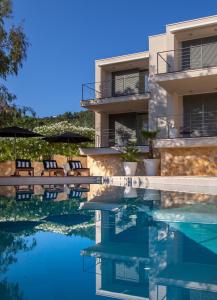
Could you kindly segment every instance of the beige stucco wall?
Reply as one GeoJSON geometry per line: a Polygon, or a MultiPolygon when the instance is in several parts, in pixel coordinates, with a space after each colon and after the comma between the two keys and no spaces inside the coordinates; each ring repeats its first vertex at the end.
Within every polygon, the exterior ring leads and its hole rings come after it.
{"type": "MultiPolygon", "coordinates": [[[[165,89],[164,89],[157,83],[155,79],[155,75],[157,72],[157,53],[162,51],[166,51],[167,49],[167,43],[166,34],[161,34],[163,35],[160,35],[149,37],[149,51],[150,55],[149,58],[149,87],[151,94],[151,98],[149,101],[149,128],[155,130],[157,126],[157,122],[156,117],[167,114],[167,104],[169,95],[168,94],[165,89]]],[[[159,63],[161,62],[159,59],[159,63]]],[[[161,66],[158,67],[161,68],[161,66]]]]}
{"type": "Polygon", "coordinates": [[[161,149],[161,175],[164,176],[217,176],[217,147],[205,147],[203,148],[187,148],[161,149]]]}

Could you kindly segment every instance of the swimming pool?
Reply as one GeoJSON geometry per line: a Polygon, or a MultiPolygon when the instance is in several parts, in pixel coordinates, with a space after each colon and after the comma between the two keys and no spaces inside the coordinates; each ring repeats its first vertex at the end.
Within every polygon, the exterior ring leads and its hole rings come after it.
{"type": "Polygon", "coordinates": [[[36,300],[106,299],[194,300],[212,300],[217,299],[217,195],[154,190],[133,187],[129,185],[120,187],[108,185],[56,185],[0,186],[0,300],[36,300]]]}

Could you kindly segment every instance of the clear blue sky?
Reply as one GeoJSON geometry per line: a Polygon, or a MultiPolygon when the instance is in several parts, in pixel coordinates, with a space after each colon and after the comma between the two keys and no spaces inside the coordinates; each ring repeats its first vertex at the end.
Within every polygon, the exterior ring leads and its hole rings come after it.
{"type": "Polygon", "coordinates": [[[154,0],[150,1],[142,0],[14,0],[14,11],[15,21],[25,20],[24,27],[31,45],[28,51],[28,56],[21,71],[17,77],[10,78],[7,83],[9,89],[17,95],[18,99],[17,104],[31,106],[39,116],[54,115],[68,111],[80,111],[81,87],[82,83],[94,81],[94,60],[102,58],[147,50],[147,36],[164,32],[165,24],[195,18],[217,14],[217,0],[184,0],[180,1],[174,0],[154,0]]]}

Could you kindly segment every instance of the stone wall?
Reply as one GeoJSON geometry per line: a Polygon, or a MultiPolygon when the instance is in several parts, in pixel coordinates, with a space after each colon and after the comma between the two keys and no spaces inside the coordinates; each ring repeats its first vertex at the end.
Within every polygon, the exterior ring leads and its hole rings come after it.
{"type": "Polygon", "coordinates": [[[161,175],[164,176],[217,176],[217,147],[202,147],[200,148],[185,148],[161,149],[161,175]]]}
{"type": "MultiPolygon", "coordinates": [[[[13,161],[3,161],[5,162],[0,162],[0,176],[10,176],[14,174],[15,168],[15,162],[13,161]]],[[[43,163],[38,161],[33,161],[32,164],[33,168],[34,166],[35,176],[41,176],[41,173],[43,169],[43,163]]],[[[55,159],[56,160],[59,167],[64,167],[67,163],[67,158],[66,156],[58,155],[54,155],[53,159],[55,159]]],[[[75,156],[70,159],[76,160],[80,160],[82,164],[83,168],[87,166],[87,157],[75,156]]],[[[25,173],[22,174],[25,175],[25,173]]]]}
{"type": "MultiPolygon", "coordinates": [[[[116,154],[112,155],[110,154],[108,155],[104,155],[88,156],[87,159],[87,164],[89,169],[90,167],[90,175],[95,176],[119,176],[124,175],[124,172],[123,163],[121,159],[120,155],[116,154]]],[[[145,155],[141,155],[140,160],[138,164],[136,175],[145,175],[143,160],[145,157],[145,155]]]]}
{"type": "MultiPolygon", "coordinates": [[[[212,202],[216,203],[217,197],[216,195],[211,195],[196,193],[188,193],[169,191],[161,191],[161,207],[164,208],[174,208],[181,207],[189,205],[189,207],[194,207],[192,205],[199,202],[204,203],[208,203],[206,202],[212,203],[212,202]]],[[[202,210],[205,211],[205,208],[201,206],[202,210]]],[[[210,207],[206,209],[210,211],[210,207]]]]}

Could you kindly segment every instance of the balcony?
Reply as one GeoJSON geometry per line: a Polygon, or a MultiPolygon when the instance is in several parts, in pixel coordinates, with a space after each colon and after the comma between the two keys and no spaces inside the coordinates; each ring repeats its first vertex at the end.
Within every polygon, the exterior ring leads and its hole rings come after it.
{"type": "Polygon", "coordinates": [[[137,128],[118,128],[120,129],[112,130],[114,129],[110,129],[100,130],[102,131],[98,133],[96,129],[96,141],[95,145],[97,148],[104,147],[117,147],[119,148],[124,147],[131,142],[135,144],[137,146],[147,146],[147,142],[141,135],[141,130],[135,129],[137,128]]]}
{"type": "Polygon", "coordinates": [[[156,147],[160,148],[181,147],[198,147],[213,146],[217,146],[217,111],[210,111],[208,112],[202,111],[200,112],[190,112],[182,114],[163,116],[158,117],[156,120],[158,135],[156,143],[156,147]]]}
{"type": "Polygon", "coordinates": [[[216,90],[217,86],[216,82],[217,78],[217,42],[202,44],[194,46],[186,47],[175,50],[160,52],[157,53],[157,68],[156,81],[163,87],[170,92],[176,92],[180,94],[188,94],[194,92],[204,92],[216,90]]]}
{"type": "Polygon", "coordinates": [[[124,102],[128,102],[129,106],[133,106],[140,102],[148,99],[150,95],[149,91],[148,82],[148,72],[139,72],[137,75],[127,74],[124,76],[117,77],[114,79],[105,81],[89,83],[82,85],[82,95],[81,106],[88,108],[93,108],[97,110],[103,110],[107,111],[111,108],[115,108],[114,105],[117,105],[117,110],[119,109],[118,105],[124,102]]]}

